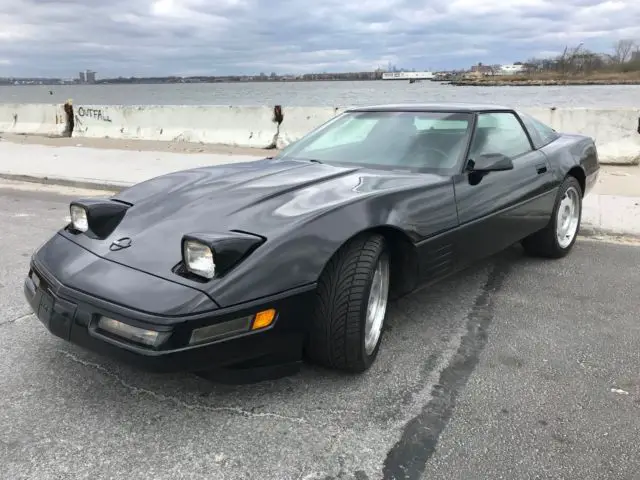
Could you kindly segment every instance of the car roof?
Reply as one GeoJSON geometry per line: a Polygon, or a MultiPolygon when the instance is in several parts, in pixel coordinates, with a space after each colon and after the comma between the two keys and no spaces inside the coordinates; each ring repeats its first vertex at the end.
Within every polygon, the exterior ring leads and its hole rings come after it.
{"type": "Polygon", "coordinates": [[[346,109],[347,112],[440,112],[452,112],[471,113],[489,111],[513,111],[513,108],[495,104],[467,103],[457,103],[443,102],[441,103],[420,103],[398,104],[386,104],[366,106],[351,107],[346,109]]]}

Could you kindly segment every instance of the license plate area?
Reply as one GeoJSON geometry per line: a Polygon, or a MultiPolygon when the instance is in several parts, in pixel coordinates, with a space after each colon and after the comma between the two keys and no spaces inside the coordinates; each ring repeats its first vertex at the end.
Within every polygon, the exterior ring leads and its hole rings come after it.
{"type": "Polygon", "coordinates": [[[57,336],[66,340],[70,339],[71,330],[77,307],[72,303],[60,298],[56,298],[50,290],[46,282],[41,279],[34,271],[30,277],[36,288],[36,300],[39,295],[39,302],[37,312],[37,316],[50,332],[57,336]]]}
{"type": "Polygon", "coordinates": [[[34,285],[36,290],[40,288],[41,281],[39,276],[37,275],[35,271],[31,271],[30,278],[34,285]]]}
{"type": "Polygon", "coordinates": [[[45,326],[49,327],[52,314],[53,314],[54,303],[54,299],[52,295],[48,292],[40,289],[40,302],[38,310],[38,317],[45,325],[45,326]]]}

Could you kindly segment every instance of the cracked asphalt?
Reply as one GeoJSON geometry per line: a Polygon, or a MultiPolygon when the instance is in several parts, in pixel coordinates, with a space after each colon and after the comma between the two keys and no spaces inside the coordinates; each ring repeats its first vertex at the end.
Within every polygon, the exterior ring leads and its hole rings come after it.
{"type": "Polygon", "coordinates": [[[22,283],[31,253],[64,223],[70,197],[103,194],[58,187],[1,182],[0,197],[0,479],[304,479],[308,480],[353,479],[638,479],[640,469],[640,318],[640,248],[631,241],[614,243],[581,238],[571,256],[557,262],[525,258],[517,246],[446,281],[392,304],[389,327],[376,365],[363,376],[347,376],[309,367],[293,377],[251,385],[223,386],[191,375],[156,375],[142,372],[80,349],[50,335],[31,313],[22,295],[22,283]]]}

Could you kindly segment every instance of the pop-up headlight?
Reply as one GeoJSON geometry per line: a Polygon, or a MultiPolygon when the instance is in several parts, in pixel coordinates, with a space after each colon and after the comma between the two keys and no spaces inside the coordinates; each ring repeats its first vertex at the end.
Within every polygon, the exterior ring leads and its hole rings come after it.
{"type": "Polygon", "coordinates": [[[205,278],[210,279],[214,277],[216,269],[213,251],[206,245],[195,240],[186,240],[183,244],[183,256],[186,268],[192,273],[205,278]]]}
{"type": "Polygon", "coordinates": [[[263,237],[245,232],[230,231],[223,233],[196,233],[185,235],[182,240],[182,253],[184,269],[188,272],[206,281],[218,276],[223,275],[266,240],[263,237]]]}
{"type": "Polygon", "coordinates": [[[110,199],[100,199],[93,198],[74,201],[70,203],[71,230],[74,232],[80,232],[84,233],[91,238],[105,238],[110,235],[123,218],[127,210],[131,205],[126,203],[120,202],[110,199]]]}
{"type": "Polygon", "coordinates": [[[88,218],[87,211],[84,207],[75,204],[71,204],[70,208],[70,212],[71,222],[74,229],[81,232],[85,232],[89,229],[88,222],[88,218]]]}

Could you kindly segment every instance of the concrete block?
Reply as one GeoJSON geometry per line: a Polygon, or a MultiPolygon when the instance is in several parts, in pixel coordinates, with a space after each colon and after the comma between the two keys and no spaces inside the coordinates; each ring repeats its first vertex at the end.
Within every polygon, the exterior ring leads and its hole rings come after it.
{"type": "Polygon", "coordinates": [[[582,222],[585,226],[590,227],[599,232],[604,232],[609,234],[632,235],[640,235],[640,197],[633,197],[614,195],[596,195],[592,194],[585,197],[583,204],[583,211],[582,222]]]}
{"type": "Polygon", "coordinates": [[[23,134],[54,135],[60,135],[64,129],[65,123],[65,116],[61,105],[49,104],[0,104],[0,132],[23,134]]]}
{"type": "Polygon", "coordinates": [[[75,137],[102,137],[153,140],[195,142],[257,148],[264,148],[271,144],[277,129],[277,124],[272,121],[273,109],[269,107],[199,106],[116,106],[80,105],[75,107],[76,124],[75,137]]]}
{"type": "Polygon", "coordinates": [[[600,160],[603,164],[622,165],[640,165],[640,133],[638,132],[640,111],[633,109],[626,109],[620,108],[612,109],[572,108],[553,109],[549,108],[521,109],[560,132],[583,134],[593,138],[598,149],[600,160]]]}

